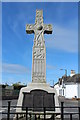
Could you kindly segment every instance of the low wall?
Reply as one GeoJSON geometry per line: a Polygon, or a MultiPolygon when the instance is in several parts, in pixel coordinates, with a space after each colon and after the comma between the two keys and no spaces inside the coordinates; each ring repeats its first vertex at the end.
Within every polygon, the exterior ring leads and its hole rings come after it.
{"type": "Polygon", "coordinates": [[[2,90],[2,96],[1,94],[0,99],[5,100],[18,99],[19,93],[20,90],[11,90],[7,89],[9,90],[3,89],[2,90]]]}

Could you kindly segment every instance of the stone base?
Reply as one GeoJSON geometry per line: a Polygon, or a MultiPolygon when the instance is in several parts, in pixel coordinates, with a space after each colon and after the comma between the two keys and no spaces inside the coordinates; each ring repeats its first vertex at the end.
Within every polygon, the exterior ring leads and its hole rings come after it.
{"type": "MultiPolygon", "coordinates": [[[[55,101],[55,106],[59,106],[58,96],[56,90],[53,88],[48,85],[50,84],[44,83],[30,83],[30,85],[29,83],[27,87],[23,87],[20,91],[19,97],[18,100],[17,106],[22,106],[23,105],[23,101],[24,95],[23,93],[29,93],[33,90],[42,90],[47,92],[48,93],[54,93],[55,95],[54,97],[55,101]]],[[[16,112],[22,112],[24,111],[20,108],[16,108],[16,112]]],[[[60,109],[59,108],[55,108],[55,111],[53,111],[58,113],[59,112],[60,114],[60,109]]]]}

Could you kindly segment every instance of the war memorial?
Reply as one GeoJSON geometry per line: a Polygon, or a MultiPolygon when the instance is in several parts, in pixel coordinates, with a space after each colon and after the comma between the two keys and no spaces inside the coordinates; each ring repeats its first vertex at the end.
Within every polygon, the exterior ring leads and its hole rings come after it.
{"type": "MultiPolygon", "coordinates": [[[[35,24],[27,24],[26,27],[26,32],[27,34],[31,34],[33,33],[35,34],[34,41],[32,57],[32,82],[27,85],[27,87],[23,87],[20,91],[19,97],[18,100],[17,106],[21,106],[25,107],[32,108],[32,111],[35,112],[41,112],[45,106],[48,112],[48,110],[53,109],[53,111],[59,112],[59,109],[54,109],[54,106],[59,106],[58,98],[57,93],[55,89],[51,87],[50,86],[47,82],[46,84],[46,49],[45,45],[44,34],[52,34],[52,26],[53,25],[49,24],[48,25],[43,23],[43,10],[36,10],[36,15],[35,24]]],[[[25,110],[24,108],[22,109],[23,108],[18,108],[17,107],[16,112],[20,112],[25,110]]]]}

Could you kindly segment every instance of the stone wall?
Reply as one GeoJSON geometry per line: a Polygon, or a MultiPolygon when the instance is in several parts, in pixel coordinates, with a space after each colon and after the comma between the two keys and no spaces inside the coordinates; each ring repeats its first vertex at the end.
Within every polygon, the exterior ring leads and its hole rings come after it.
{"type": "Polygon", "coordinates": [[[2,94],[0,94],[0,99],[6,100],[11,99],[18,99],[19,93],[20,90],[16,90],[12,89],[14,90],[8,89],[2,88],[4,89],[1,89],[2,94]]]}

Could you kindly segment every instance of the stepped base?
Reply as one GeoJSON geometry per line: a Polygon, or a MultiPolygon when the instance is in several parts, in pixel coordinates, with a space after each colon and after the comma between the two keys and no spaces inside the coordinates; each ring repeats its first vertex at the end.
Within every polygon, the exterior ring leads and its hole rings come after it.
{"type": "MultiPolygon", "coordinates": [[[[46,106],[50,107],[48,106],[52,107],[50,106],[54,107],[55,106],[59,106],[59,103],[57,93],[55,89],[49,86],[49,84],[43,83],[29,83],[27,87],[23,87],[20,91],[19,97],[18,101],[17,106],[24,106],[24,105],[28,107],[28,108],[31,107],[32,107],[32,104],[36,109],[36,107],[40,107],[44,108],[45,106],[48,107],[46,106]],[[54,95],[54,100],[53,100],[52,95],[54,95]],[[32,99],[32,103],[31,101],[32,99]],[[49,104],[49,106],[47,105],[49,104]],[[53,105],[52,103],[53,102],[53,105]]],[[[16,112],[23,112],[26,111],[20,108],[16,108],[16,112]]],[[[51,112],[53,112],[60,113],[60,109],[58,108],[54,108],[56,109],[51,112]]],[[[47,118],[49,116],[48,114],[47,118]]]]}

